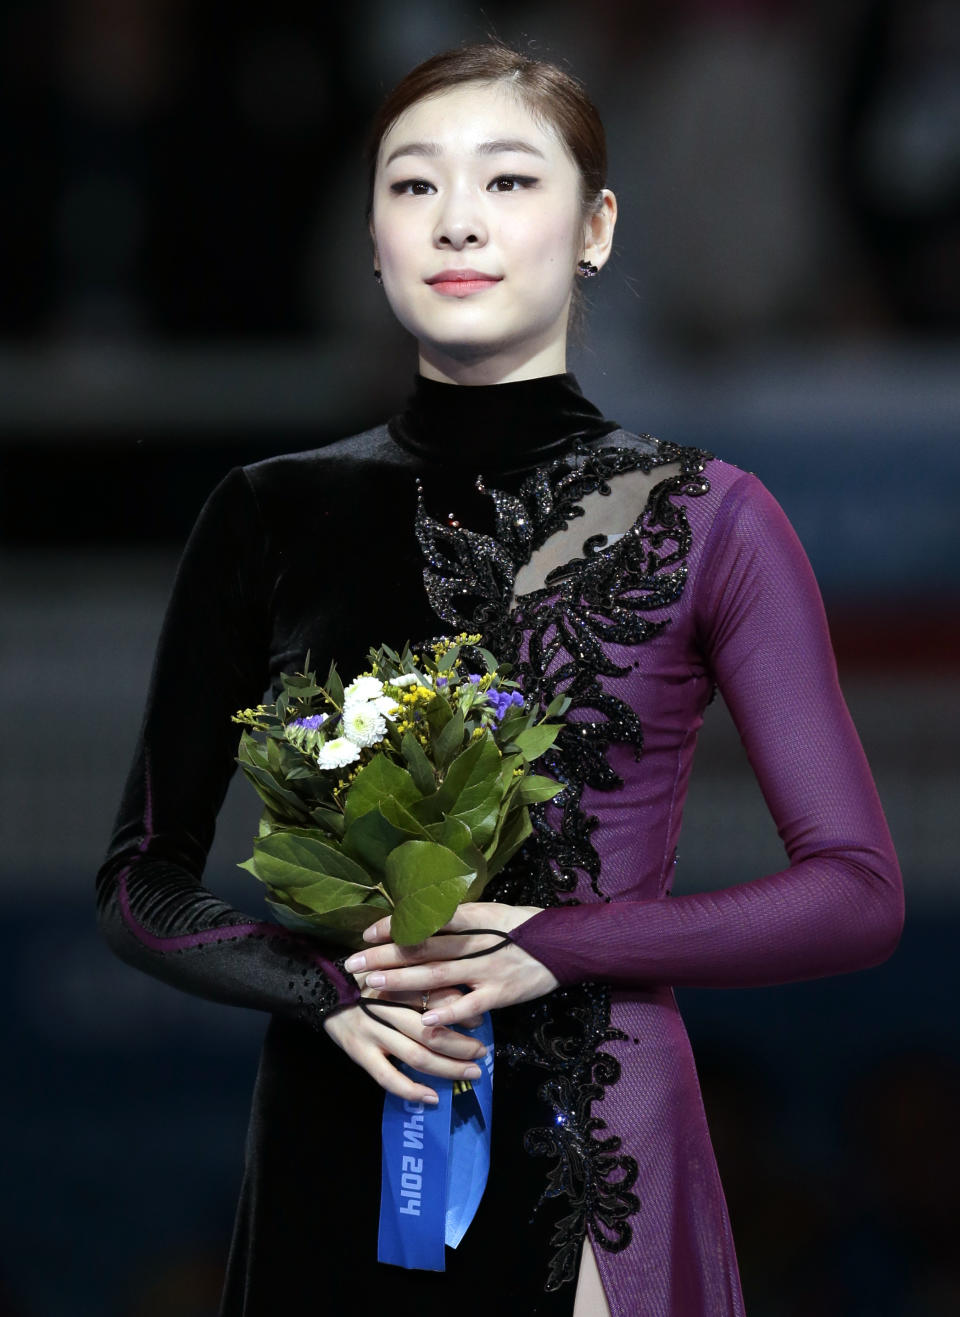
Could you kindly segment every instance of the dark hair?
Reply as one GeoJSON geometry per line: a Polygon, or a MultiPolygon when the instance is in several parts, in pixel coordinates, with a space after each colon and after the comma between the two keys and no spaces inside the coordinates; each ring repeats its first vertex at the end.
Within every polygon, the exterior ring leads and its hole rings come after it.
{"type": "Polygon", "coordinates": [[[555,129],[577,166],[581,180],[581,198],[584,217],[597,207],[606,181],[607,159],[605,134],[601,118],[580,81],[553,64],[531,58],[500,43],[475,43],[437,54],[410,71],[385,99],[372,123],[367,145],[369,175],[367,209],[368,222],[372,214],[374,182],[381,140],[404,111],[416,103],[468,83],[508,82],[535,116],[555,129]]]}

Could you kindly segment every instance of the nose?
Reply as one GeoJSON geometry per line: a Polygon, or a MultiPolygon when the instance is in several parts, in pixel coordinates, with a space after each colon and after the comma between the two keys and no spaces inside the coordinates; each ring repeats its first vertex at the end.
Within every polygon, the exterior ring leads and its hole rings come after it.
{"type": "Polygon", "coordinates": [[[439,247],[448,248],[458,251],[468,247],[481,246],[487,241],[487,231],[478,202],[465,190],[458,189],[448,193],[440,212],[434,232],[434,244],[439,247]]]}

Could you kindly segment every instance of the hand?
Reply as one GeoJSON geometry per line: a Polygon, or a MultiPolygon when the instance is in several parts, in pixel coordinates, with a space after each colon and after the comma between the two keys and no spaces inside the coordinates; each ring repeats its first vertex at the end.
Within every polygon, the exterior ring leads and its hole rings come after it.
{"type": "MultiPolygon", "coordinates": [[[[450,1029],[424,1026],[420,1011],[422,992],[388,992],[364,985],[361,995],[372,1002],[387,998],[407,1002],[415,1010],[383,1006],[375,1020],[357,1003],[325,1017],[323,1026],[328,1035],[385,1090],[410,1101],[439,1102],[437,1093],[403,1074],[390,1060],[391,1055],[424,1072],[455,1080],[478,1078],[480,1068],[469,1063],[485,1054],[486,1048],[477,1040],[450,1029]]],[[[461,994],[454,987],[436,995],[435,1000],[443,1006],[461,994]]]]}
{"type": "MultiPolygon", "coordinates": [[[[345,963],[349,972],[364,972],[366,984],[390,993],[427,991],[431,993],[430,1010],[420,1019],[424,1026],[458,1025],[487,1010],[496,1009],[543,996],[558,986],[558,979],[540,962],[510,942],[487,955],[463,960],[465,955],[497,946],[496,934],[450,936],[434,936],[417,945],[404,947],[390,942],[390,917],[386,917],[364,931],[364,939],[378,945],[350,957],[345,963]],[[465,985],[470,991],[442,1001],[433,994],[456,985],[465,985]]],[[[540,912],[540,908],[476,902],[462,904],[441,931],[445,934],[478,927],[499,929],[505,934],[540,912]]]]}

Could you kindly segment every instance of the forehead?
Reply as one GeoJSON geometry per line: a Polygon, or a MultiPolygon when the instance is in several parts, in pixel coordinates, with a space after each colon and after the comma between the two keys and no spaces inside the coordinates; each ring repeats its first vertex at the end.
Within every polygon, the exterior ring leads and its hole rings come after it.
{"type": "Polygon", "coordinates": [[[566,147],[553,125],[536,115],[507,82],[470,83],[414,103],[401,114],[381,140],[379,160],[382,165],[398,147],[411,143],[436,145],[441,153],[474,152],[485,143],[520,140],[527,143],[551,162],[564,158],[571,163],[566,147]]]}

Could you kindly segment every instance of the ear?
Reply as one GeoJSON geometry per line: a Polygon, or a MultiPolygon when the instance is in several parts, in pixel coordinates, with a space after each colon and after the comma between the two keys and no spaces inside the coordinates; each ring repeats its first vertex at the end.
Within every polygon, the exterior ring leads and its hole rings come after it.
{"type": "Polygon", "coordinates": [[[368,225],[368,229],[373,246],[373,262],[375,270],[380,268],[380,264],[375,231],[372,217],[368,225]]]}
{"type": "Polygon", "coordinates": [[[609,189],[603,189],[598,207],[588,218],[585,227],[583,258],[600,268],[605,264],[610,255],[617,216],[617,204],[615,196],[609,189]]]}

